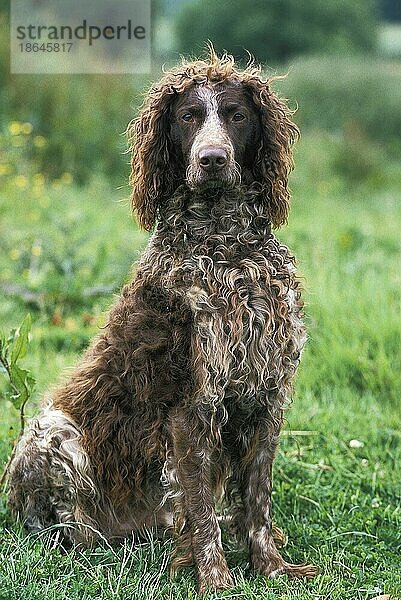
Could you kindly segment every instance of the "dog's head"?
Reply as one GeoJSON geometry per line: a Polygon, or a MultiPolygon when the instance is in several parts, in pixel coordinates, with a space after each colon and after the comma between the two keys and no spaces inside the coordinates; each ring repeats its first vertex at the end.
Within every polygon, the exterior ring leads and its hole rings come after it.
{"type": "Polygon", "coordinates": [[[132,145],[131,180],[133,189],[132,202],[142,228],[151,229],[155,223],[158,209],[172,194],[179,185],[186,183],[192,190],[206,187],[246,185],[255,181],[260,184],[273,227],[278,227],[286,221],[289,207],[288,176],[292,166],[291,147],[298,134],[298,128],[291,122],[289,109],[270,89],[270,80],[263,80],[259,68],[252,65],[243,71],[237,69],[231,56],[223,55],[220,59],[210,47],[209,60],[186,63],[166,73],[162,80],[151,88],[140,115],[129,125],[128,132],[132,145]]]}

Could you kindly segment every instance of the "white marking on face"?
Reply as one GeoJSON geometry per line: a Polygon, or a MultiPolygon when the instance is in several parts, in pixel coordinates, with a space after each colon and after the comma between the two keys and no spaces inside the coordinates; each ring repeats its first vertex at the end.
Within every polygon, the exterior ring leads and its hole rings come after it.
{"type": "Polygon", "coordinates": [[[221,146],[233,154],[232,146],[226,130],[222,122],[218,113],[218,105],[216,92],[206,87],[200,87],[197,91],[197,95],[206,109],[206,117],[204,122],[197,134],[191,152],[191,160],[197,160],[200,149],[204,146],[221,146]]]}
{"type": "Polygon", "coordinates": [[[187,180],[191,186],[204,177],[203,171],[199,164],[199,153],[201,149],[207,146],[222,147],[226,151],[228,159],[227,164],[227,170],[225,174],[227,181],[233,183],[240,180],[240,173],[238,167],[235,162],[234,150],[233,145],[223,122],[218,111],[218,93],[214,90],[201,85],[197,91],[197,96],[204,106],[206,111],[206,117],[202,125],[196,135],[191,149],[189,165],[187,171],[187,180]]]}
{"type": "Polygon", "coordinates": [[[204,134],[204,130],[208,130],[214,133],[215,136],[223,135],[225,130],[218,113],[218,108],[217,95],[214,91],[204,87],[200,87],[197,92],[197,95],[204,105],[206,109],[206,119],[198,135],[204,134]]]}

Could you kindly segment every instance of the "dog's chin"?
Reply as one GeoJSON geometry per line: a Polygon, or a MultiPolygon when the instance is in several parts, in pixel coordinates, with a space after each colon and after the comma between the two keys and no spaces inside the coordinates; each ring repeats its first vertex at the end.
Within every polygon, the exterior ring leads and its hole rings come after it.
{"type": "Polygon", "coordinates": [[[238,173],[232,173],[227,171],[227,172],[218,173],[214,174],[198,173],[196,177],[187,178],[187,184],[190,189],[195,192],[216,191],[235,187],[241,183],[241,179],[238,173]]]}
{"type": "Polygon", "coordinates": [[[194,191],[203,192],[209,190],[216,190],[223,189],[230,185],[229,180],[225,178],[214,177],[207,177],[193,183],[191,187],[194,191]]]}

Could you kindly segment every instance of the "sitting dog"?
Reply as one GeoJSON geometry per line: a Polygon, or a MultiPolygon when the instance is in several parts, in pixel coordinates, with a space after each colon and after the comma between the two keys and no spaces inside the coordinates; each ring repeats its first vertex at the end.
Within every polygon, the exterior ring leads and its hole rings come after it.
{"type": "Polygon", "coordinates": [[[59,523],[70,542],[90,544],[100,537],[111,540],[135,533],[175,530],[178,548],[172,567],[196,564],[200,593],[228,588],[234,584],[224,555],[215,500],[229,511],[239,540],[249,545],[251,567],[266,575],[314,576],[314,566],[290,564],[283,559],[274,544],[281,532],[271,524],[272,466],[293,379],[305,340],[299,284],[296,279],[293,255],[271,233],[286,221],[289,207],[288,176],[292,166],[291,147],[299,133],[284,102],[278,99],[255,65],[240,71],[229,54],[218,57],[211,48],[209,57],[173,68],[150,90],[139,117],[128,128],[132,149],[132,203],[142,227],[149,230],[156,226],[134,276],[109,314],[107,325],[95,339],[77,368],[62,387],[56,390],[20,440],[10,474],[10,507],[33,532],[59,523]]]}

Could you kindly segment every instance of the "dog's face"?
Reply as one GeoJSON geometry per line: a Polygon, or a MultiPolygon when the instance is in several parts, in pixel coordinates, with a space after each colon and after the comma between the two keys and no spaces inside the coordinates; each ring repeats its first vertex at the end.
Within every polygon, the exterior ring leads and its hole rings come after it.
{"type": "MultiPolygon", "coordinates": [[[[220,58],[212,50],[208,61],[187,62],[166,72],[162,80],[151,87],[146,101],[138,118],[132,121],[128,129],[132,152],[131,163],[132,205],[138,216],[141,226],[149,230],[154,226],[162,208],[169,202],[172,195],[185,183],[194,191],[212,186],[251,186],[257,184],[259,198],[265,203],[267,214],[273,226],[278,227],[286,221],[289,205],[288,175],[292,167],[291,147],[298,135],[298,128],[289,118],[291,113],[285,103],[276,96],[270,88],[270,81],[262,78],[259,68],[251,64],[243,71],[237,70],[233,57],[226,55],[220,58]]],[[[213,192],[212,198],[219,197],[213,192]]]]}
{"type": "Polygon", "coordinates": [[[196,85],[184,92],[178,94],[171,107],[171,136],[182,167],[185,181],[193,189],[209,185],[248,183],[252,180],[252,165],[254,164],[261,137],[261,126],[259,113],[250,96],[239,82],[225,82],[217,85],[196,85]]]}

